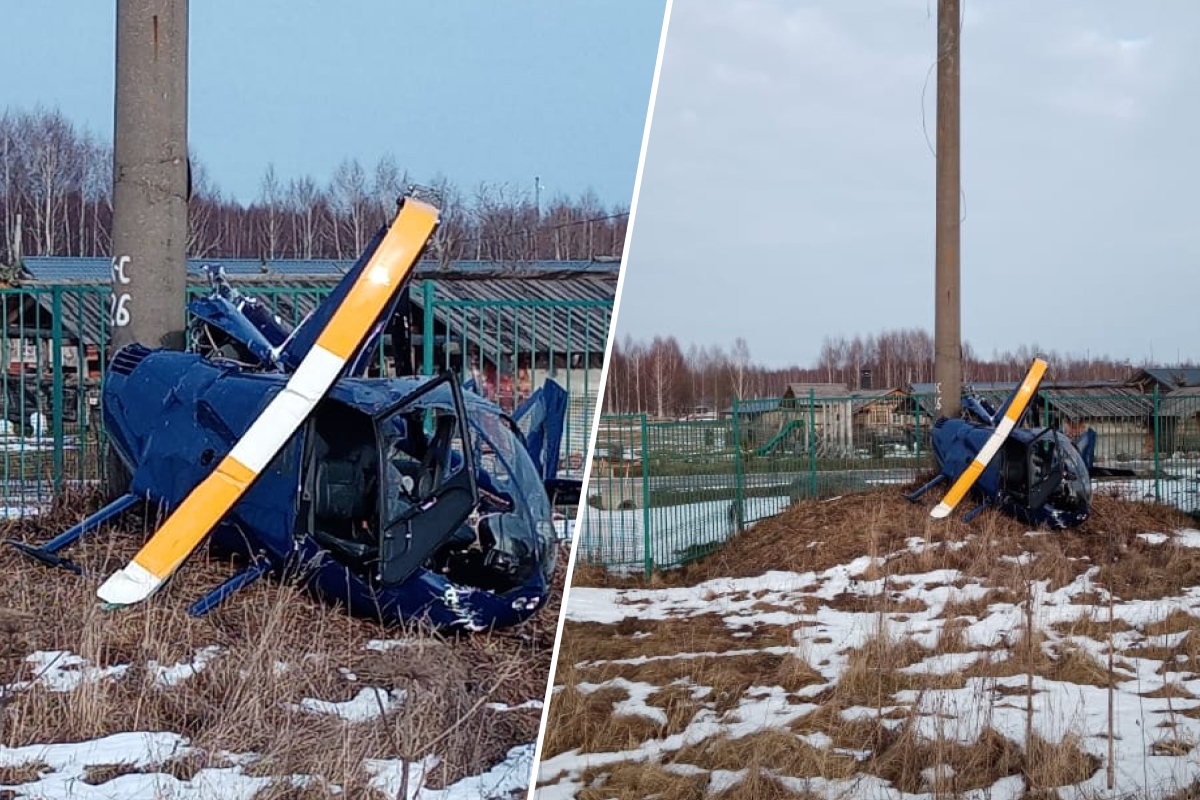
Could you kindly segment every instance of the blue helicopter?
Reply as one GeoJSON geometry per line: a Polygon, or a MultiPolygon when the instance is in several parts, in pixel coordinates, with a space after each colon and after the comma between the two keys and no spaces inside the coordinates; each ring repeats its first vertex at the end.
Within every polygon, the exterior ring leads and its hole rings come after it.
{"type": "Polygon", "coordinates": [[[930,514],[935,518],[947,518],[968,493],[973,493],[980,502],[963,517],[968,522],[990,505],[1027,524],[1057,529],[1080,526],[1089,516],[1092,498],[1091,476],[1102,472],[1115,476],[1119,471],[1094,467],[1096,432],[1089,428],[1075,441],[1052,427],[1019,427],[1027,412],[1036,411],[1035,394],[1047,367],[1046,362],[1037,358],[1023,381],[998,409],[982,397],[972,395],[963,398],[963,418],[939,418],[932,428],[932,446],[940,468],[939,474],[907,497],[914,502],[931,489],[948,481],[952,486],[930,514]]]}
{"type": "Polygon", "coordinates": [[[109,578],[97,594],[111,606],[141,601],[157,590],[204,539],[215,552],[245,561],[240,571],[196,601],[188,611],[199,616],[264,575],[301,580],[314,594],[355,614],[390,622],[419,619],[441,628],[475,630],[512,625],[527,619],[548,600],[557,546],[550,492],[564,503],[577,502],[580,482],[556,476],[567,392],[549,380],[511,416],[462,385],[454,371],[427,377],[365,378],[383,335],[405,295],[408,278],[436,223],[436,210],[408,198],[390,226],[385,225],[327,299],[292,331],[256,299],[237,292],[218,268],[210,270],[211,295],[191,302],[193,353],[129,346],[115,353],[104,378],[103,415],[109,442],[129,472],[128,491],[78,525],[41,546],[12,541],[8,544],[47,564],[82,572],[60,552],[146,499],[172,511],[166,522],[127,566],[109,578]],[[325,359],[326,384],[313,381],[313,359],[325,359]]]}

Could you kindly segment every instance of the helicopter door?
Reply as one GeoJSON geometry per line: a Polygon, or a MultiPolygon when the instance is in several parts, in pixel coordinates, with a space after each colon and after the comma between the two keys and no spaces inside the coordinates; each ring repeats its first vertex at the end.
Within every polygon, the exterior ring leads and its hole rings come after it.
{"type": "Polygon", "coordinates": [[[1064,476],[1063,461],[1052,429],[1047,428],[1032,436],[1021,436],[1016,433],[1005,442],[1003,453],[1002,489],[1023,507],[1031,509],[1040,507],[1046,503],[1063,482],[1064,476]]]}
{"type": "Polygon", "coordinates": [[[392,443],[411,449],[416,441],[423,446],[415,479],[407,480],[406,469],[411,463],[387,453],[383,468],[396,474],[388,480],[382,507],[383,528],[379,541],[379,580],[383,586],[393,586],[404,582],[436,552],[459,535],[478,501],[474,464],[461,389],[453,375],[430,383],[429,389],[443,382],[449,382],[454,402],[453,410],[442,407],[433,409],[435,415],[432,435],[424,442],[419,441],[425,437],[407,436],[392,443]]]}

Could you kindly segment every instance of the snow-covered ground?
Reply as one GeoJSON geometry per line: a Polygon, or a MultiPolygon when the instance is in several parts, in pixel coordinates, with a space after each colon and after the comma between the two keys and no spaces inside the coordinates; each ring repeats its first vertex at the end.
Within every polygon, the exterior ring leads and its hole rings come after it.
{"type": "MultiPolygon", "coordinates": [[[[11,769],[33,766],[39,770],[36,778],[17,785],[0,786],[0,791],[14,800],[107,800],[143,798],[169,798],[181,800],[249,800],[277,781],[276,777],[248,775],[243,768],[255,762],[254,754],[221,754],[232,766],[201,769],[186,781],[158,769],[193,752],[184,736],[163,732],[134,732],[117,734],[85,742],[25,746],[16,748],[0,747],[0,767],[11,769]],[[100,783],[87,782],[89,768],[117,766],[135,769],[100,783]]],[[[481,775],[470,777],[441,790],[424,787],[424,772],[437,762],[409,764],[407,797],[431,800],[481,800],[485,798],[506,798],[528,786],[534,748],[532,743],[512,748],[503,761],[481,775]]],[[[399,798],[405,767],[399,760],[373,760],[364,765],[372,777],[370,785],[388,797],[399,798]]],[[[313,779],[300,773],[289,778],[299,790],[313,779]]]]}
{"type": "MultiPolygon", "coordinates": [[[[901,681],[868,706],[834,707],[846,724],[861,719],[916,735],[923,742],[973,745],[987,729],[1024,749],[1028,730],[1052,745],[1073,743],[1085,753],[1083,773],[1054,788],[1060,798],[1165,798],[1200,781],[1200,669],[1190,655],[1200,652],[1200,585],[1155,599],[1112,599],[1113,626],[1108,627],[1108,594],[1097,582],[1100,566],[1082,567],[1074,580],[1027,582],[1039,659],[1054,664],[1075,653],[1082,672],[1027,675],[1014,668],[1026,624],[1026,605],[1013,592],[952,569],[901,572],[879,579],[883,563],[920,563],[916,556],[932,545],[917,536],[903,550],[874,558],[863,556],[819,572],[771,572],[755,578],[719,579],[689,587],[656,590],[572,588],[565,617],[572,623],[622,625],[612,636],[596,634],[587,640],[589,660],[574,665],[587,680],[575,686],[581,693],[616,692],[612,716],[640,717],[665,726],[666,712],[654,693],[676,686],[686,688],[699,706],[690,721],[631,747],[589,753],[576,749],[551,754],[539,765],[539,800],[567,800],[601,780],[600,775],[618,765],[655,763],[677,776],[703,776],[710,796],[745,780],[747,769],[705,769],[678,757],[704,743],[783,731],[832,758],[853,759],[848,775],[774,773],[783,787],[828,798],[894,798],[908,800],[946,796],[935,784],[953,777],[949,763],[930,764],[922,791],[902,790],[869,766],[869,743],[848,747],[805,722],[827,712],[860,648],[881,641],[913,644],[911,662],[876,666],[930,679],[917,690],[901,681]],[[751,655],[774,655],[795,659],[814,675],[802,689],[784,690],[773,672],[756,677],[732,707],[709,702],[716,694],[693,663],[751,655]],[[678,653],[661,637],[699,629],[717,615],[728,637],[728,649],[693,653],[684,640],[678,653]],[[619,638],[636,639],[644,654],[605,659],[592,646],[619,638]],[[639,680],[637,672],[656,663],[675,664],[677,678],[668,685],[639,680]],[[1110,636],[1114,653],[1111,738],[1109,726],[1110,694],[1105,686],[1110,636]],[[956,645],[947,646],[949,620],[955,621],[956,645]]],[[[1162,557],[1200,547],[1200,530],[1142,534],[1140,538],[1162,557]]],[[[1027,781],[1018,769],[962,796],[1003,800],[1027,797],[1027,781]]],[[[1029,533],[1030,553],[997,559],[1014,565],[1032,562],[1036,534],[1029,533]]]]}
{"type": "MultiPolygon", "coordinates": [[[[177,798],[181,800],[249,800],[270,787],[277,791],[281,779],[301,789],[316,779],[307,774],[261,776],[248,769],[259,757],[254,752],[207,754],[208,759],[223,766],[199,769],[186,780],[175,776],[170,766],[198,753],[185,736],[167,731],[133,731],[77,742],[47,743],[0,748],[0,797],[16,800],[113,800],[117,798],[177,798]]],[[[428,800],[476,800],[508,798],[527,789],[532,770],[534,742],[511,747],[504,759],[479,775],[470,776],[440,790],[425,786],[425,776],[438,762],[434,756],[407,766],[407,798],[419,797],[428,800]]],[[[85,685],[121,679],[132,667],[128,664],[100,667],[69,651],[35,651],[24,658],[30,679],[0,687],[0,699],[10,700],[17,693],[36,688],[51,692],[75,692],[85,685]]],[[[331,715],[347,722],[365,723],[405,703],[406,692],[364,685],[353,699],[339,703],[310,697],[289,708],[296,714],[331,715]]],[[[225,655],[221,647],[209,646],[198,649],[190,661],[172,665],[144,664],[159,690],[170,692],[225,655]]],[[[373,787],[387,797],[399,797],[407,765],[400,759],[372,759],[363,764],[373,787]]],[[[406,646],[407,641],[372,641],[366,649],[385,650],[406,646]]],[[[503,711],[542,707],[540,699],[516,706],[491,705],[492,710],[503,711]]],[[[358,682],[357,675],[342,669],[346,681],[358,682]]],[[[292,667],[280,662],[275,669],[284,673],[292,667]]],[[[334,795],[339,787],[328,787],[334,795]]]]}

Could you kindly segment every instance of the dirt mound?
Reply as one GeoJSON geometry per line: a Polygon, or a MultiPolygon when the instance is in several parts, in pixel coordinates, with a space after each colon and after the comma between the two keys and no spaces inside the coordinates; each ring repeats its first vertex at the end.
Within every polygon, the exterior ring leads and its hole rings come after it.
{"type": "MultiPolygon", "coordinates": [[[[928,568],[969,566],[971,559],[1018,553],[1031,546],[1024,536],[1031,529],[994,509],[986,510],[969,523],[963,523],[961,510],[948,520],[933,520],[929,515],[930,503],[909,503],[898,489],[891,487],[827,499],[801,501],[777,516],[758,523],[714,553],[680,569],[657,573],[648,581],[638,577],[616,577],[599,568],[579,566],[572,580],[573,585],[613,587],[644,586],[648,587],[687,586],[717,578],[753,577],[772,570],[820,571],[865,555],[879,556],[904,549],[906,541],[916,536],[931,546],[949,542],[965,544],[957,550],[941,548],[944,559],[939,563],[931,561],[928,568]]],[[[1067,558],[1089,557],[1098,564],[1143,547],[1136,534],[1187,528],[1195,521],[1170,506],[1121,500],[1098,490],[1095,495],[1091,517],[1077,530],[1047,533],[1067,558]]]]}

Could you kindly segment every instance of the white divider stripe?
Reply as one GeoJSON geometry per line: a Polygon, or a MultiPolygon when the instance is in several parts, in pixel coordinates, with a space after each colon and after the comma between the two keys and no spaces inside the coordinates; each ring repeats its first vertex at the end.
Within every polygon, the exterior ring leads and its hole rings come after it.
{"type": "Polygon", "coordinates": [[[989,438],[974,460],[982,467],[986,467],[994,457],[1015,426],[1015,420],[1005,417],[1000,424],[989,438]]]}
{"type": "Polygon", "coordinates": [[[347,362],[320,346],[315,344],[282,391],[276,395],[228,455],[258,475],[284,446],[314,408],[327,389],[335,382],[347,362]]]}

